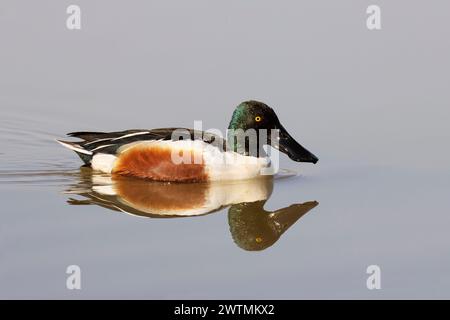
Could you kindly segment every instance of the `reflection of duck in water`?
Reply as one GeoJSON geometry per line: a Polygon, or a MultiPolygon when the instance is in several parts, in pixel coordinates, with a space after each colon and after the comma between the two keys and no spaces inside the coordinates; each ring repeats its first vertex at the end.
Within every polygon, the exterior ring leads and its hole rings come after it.
{"type": "Polygon", "coordinates": [[[228,217],[231,235],[238,246],[246,250],[262,250],[270,246],[278,240],[281,235],[301,217],[318,204],[316,201],[308,202],[301,204],[294,204],[288,207],[271,212],[264,210],[263,206],[271,195],[273,187],[273,178],[262,178],[243,181],[222,183],[216,182],[191,184],[154,182],[118,176],[105,176],[93,174],[92,170],[88,168],[81,168],[81,177],[79,183],[69,189],[66,193],[84,196],[84,200],[69,199],[68,203],[74,205],[84,205],[95,204],[110,209],[144,217],[161,218],[197,216],[214,212],[229,206],[228,217]]]}
{"type": "Polygon", "coordinates": [[[263,200],[250,203],[242,203],[231,206],[228,212],[228,218],[231,234],[236,244],[243,249],[251,251],[256,251],[263,250],[272,245],[277,241],[284,232],[306,213],[318,205],[318,201],[312,201],[299,204],[294,204],[288,207],[271,212],[265,211],[263,207],[267,200],[263,200]]]}

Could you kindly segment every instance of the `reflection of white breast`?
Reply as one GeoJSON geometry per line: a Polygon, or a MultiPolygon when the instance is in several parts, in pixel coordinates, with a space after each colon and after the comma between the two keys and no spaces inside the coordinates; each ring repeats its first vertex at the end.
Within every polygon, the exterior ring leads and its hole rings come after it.
{"type": "Polygon", "coordinates": [[[210,188],[208,190],[208,196],[206,199],[207,207],[216,209],[222,206],[227,206],[238,203],[259,201],[268,199],[271,192],[271,185],[267,183],[267,179],[254,179],[250,180],[232,183],[226,183],[214,182],[210,184],[210,188]]]}

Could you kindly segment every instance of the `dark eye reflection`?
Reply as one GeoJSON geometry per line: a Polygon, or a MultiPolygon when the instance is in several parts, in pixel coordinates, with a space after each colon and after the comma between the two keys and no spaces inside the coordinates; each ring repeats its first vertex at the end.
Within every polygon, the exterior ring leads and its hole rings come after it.
{"type": "Polygon", "coordinates": [[[195,217],[210,214],[228,207],[228,216],[229,230],[236,245],[245,250],[252,251],[260,251],[272,246],[281,236],[285,232],[303,216],[318,205],[317,201],[298,203],[273,211],[264,210],[264,205],[271,196],[274,182],[272,177],[255,179],[246,181],[211,183],[169,183],[149,181],[118,176],[102,175],[96,174],[89,168],[82,167],[77,182],[64,193],[71,195],[67,201],[71,205],[97,205],[115,211],[151,218],[164,218],[195,217]]]}

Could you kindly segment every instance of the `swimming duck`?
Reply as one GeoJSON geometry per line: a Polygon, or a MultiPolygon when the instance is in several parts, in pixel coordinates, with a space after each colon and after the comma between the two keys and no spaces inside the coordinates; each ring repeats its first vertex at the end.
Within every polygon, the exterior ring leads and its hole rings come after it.
{"type": "Polygon", "coordinates": [[[183,128],[163,128],[147,130],[131,130],[116,132],[72,132],[67,136],[79,138],[83,141],[74,142],[57,140],[62,145],[76,152],[87,166],[102,172],[142,178],[159,181],[188,182],[198,182],[249,179],[268,174],[275,174],[268,171],[262,173],[264,169],[270,168],[271,163],[270,159],[263,149],[263,145],[269,145],[288,155],[293,161],[316,163],[318,158],[298,143],[281,124],[274,110],[264,103],[256,101],[246,101],[237,106],[233,113],[227,132],[246,132],[253,130],[261,132],[261,129],[276,131],[279,136],[273,136],[267,132],[267,139],[262,139],[260,134],[256,134],[256,147],[251,149],[252,143],[247,140],[240,140],[228,134],[226,139],[211,132],[206,132],[183,128]]]}

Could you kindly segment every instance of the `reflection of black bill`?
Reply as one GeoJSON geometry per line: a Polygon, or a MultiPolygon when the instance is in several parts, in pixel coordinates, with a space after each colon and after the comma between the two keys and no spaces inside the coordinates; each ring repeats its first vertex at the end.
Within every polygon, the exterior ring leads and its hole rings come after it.
{"type": "Polygon", "coordinates": [[[230,230],[234,241],[242,249],[250,251],[258,251],[263,250],[273,245],[281,236],[285,232],[301,218],[312,209],[318,205],[318,201],[312,201],[299,204],[292,204],[291,206],[277,210],[272,212],[266,211],[263,207],[266,201],[258,201],[260,202],[236,204],[230,207],[228,215],[230,230]]]}
{"type": "Polygon", "coordinates": [[[317,163],[318,159],[317,157],[302,146],[281,126],[279,133],[279,138],[278,149],[282,152],[288,155],[290,159],[299,162],[304,162],[317,163]]]}

